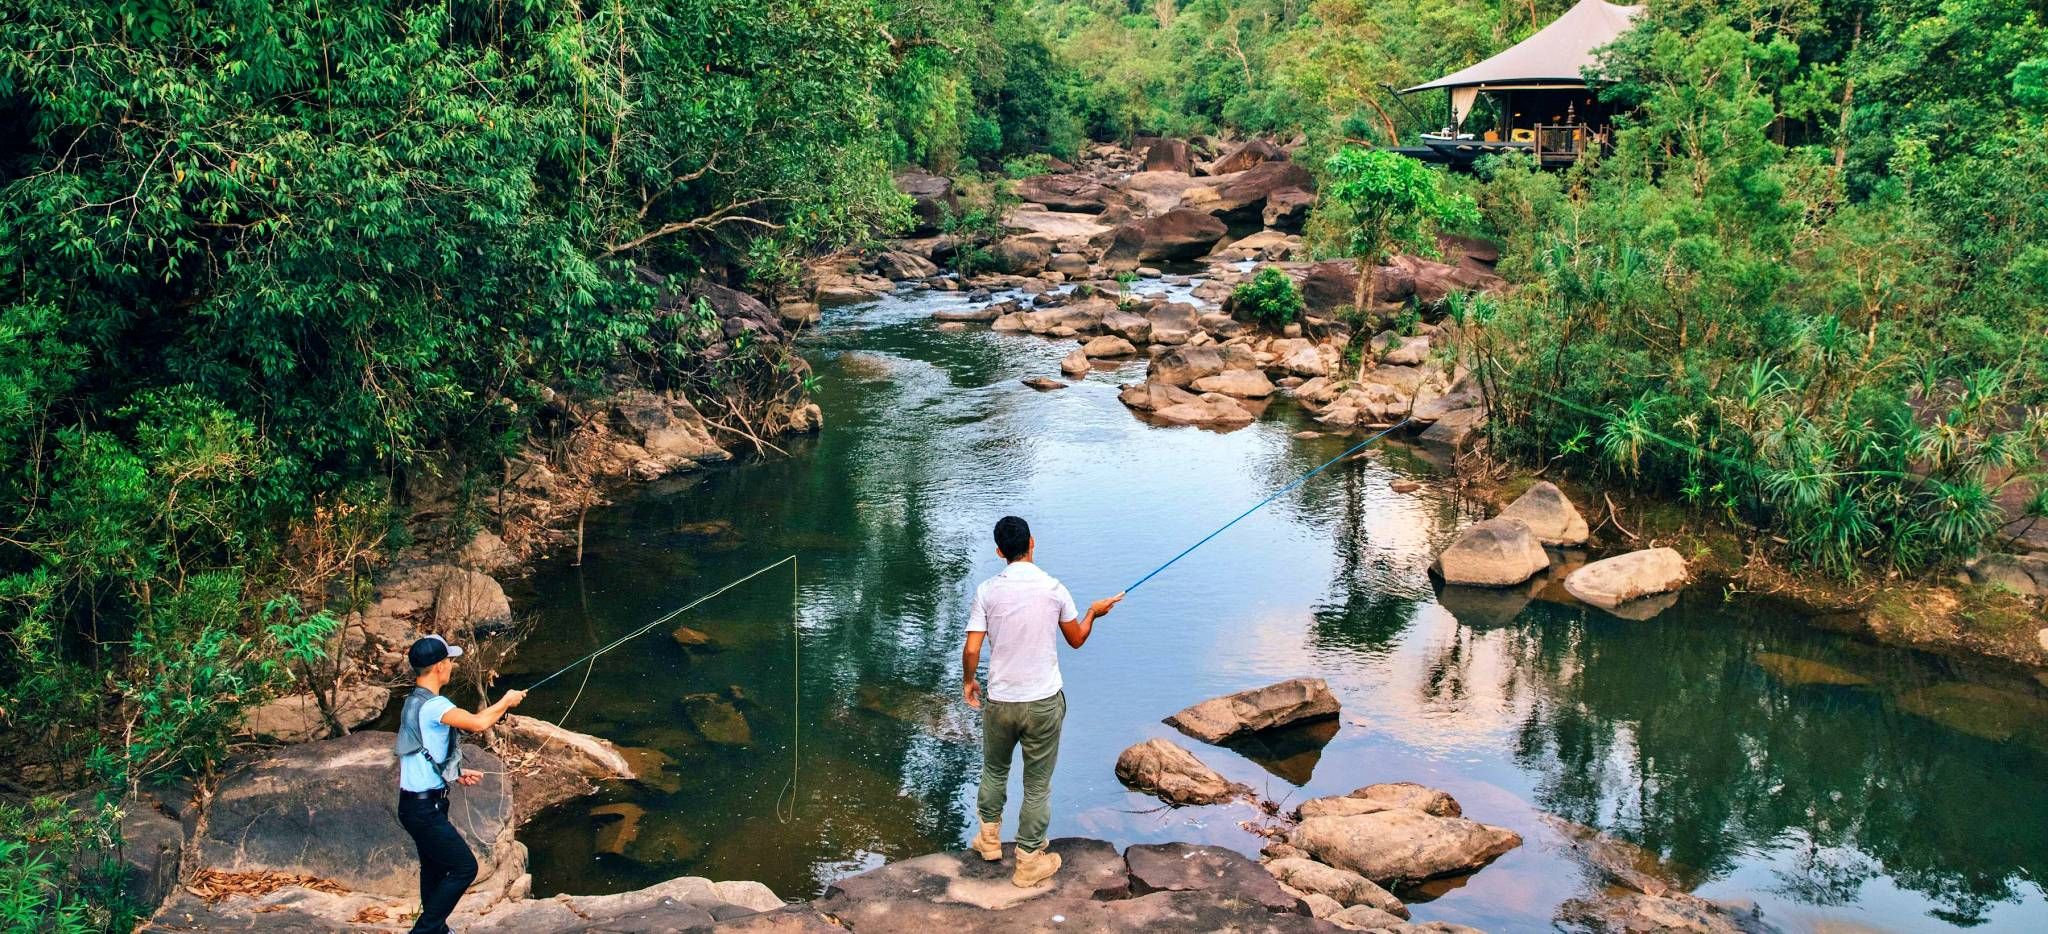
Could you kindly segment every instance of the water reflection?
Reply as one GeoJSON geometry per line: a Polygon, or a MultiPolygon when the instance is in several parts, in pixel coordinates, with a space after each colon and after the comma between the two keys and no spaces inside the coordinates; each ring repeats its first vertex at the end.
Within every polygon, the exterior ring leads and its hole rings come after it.
{"type": "MultiPolygon", "coordinates": [[[[1158,719],[1204,698],[1297,675],[1327,677],[1346,707],[1340,719],[1228,749],[1190,745],[1216,769],[1279,800],[1345,792],[1372,781],[1417,780],[1451,790],[1474,818],[1515,828],[1529,842],[1475,876],[1433,887],[1417,914],[1493,929],[1548,928],[1559,905],[1598,884],[1573,855],[1571,825],[1634,843],[1671,881],[1709,896],[1753,899],[1788,929],[1844,924],[2048,928],[2041,878],[2048,844],[2048,692],[2024,675],[1874,648],[1806,624],[1788,607],[1699,587],[1648,620],[1627,620],[1569,603],[1552,579],[1505,592],[1431,588],[1429,557],[1473,518],[1470,507],[1430,486],[1434,468],[1416,452],[1390,444],[1380,456],[1342,464],[1146,585],[1063,663],[1071,711],[1054,789],[1055,833],[1104,836],[1121,844],[1181,839],[1257,850],[1260,840],[1237,826],[1251,808],[1161,810],[1116,782],[1110,765],[1125,745],[1174,733],[1158,719]],[[1423,479],[1421,492],[1392,493],[1395,478],[1423,479]]],[[[1015,380],[1054,371],[1070,344],[979,330],[939,334],[924,319],[957,297],[932,294],[832,315],[817,354],[828,428],[781,457],[653,486],[592,517],[586,566],[542,568],[519,596],[540,620],[510,674],[548,671],[670,607],[792,552],[800,557],[801,704],[794,707],[789,580],[740,588],[684,622],[714,641],[717,652],[652,635],[594,671],[566,725],[665,753],[673,762],[667,787],[625,786],[544,814],[526,831],[539,893],[621,891],[682,873],[761,880],[790,897],[886,859],[961,845],[970,831],[978,723],[955,697],[967,589],[996,568],[986,528],[1007,511],[1032,518],[1045,566],[1084,600],[1110,593],[1350,442],[1338,437],[1295,440],[1296,416],[1283,401],[1267,421],[1228,435],[1140,424],[1115,399],[1116,384],[1142,375],[1140,360],[1092,373],[1068,390],[1038,394],[1015,380]],[[731,697],[752,743],[712,744],[685,696],[731,697]],[[780,823],[774,809],[800,741],[796,820],[780,823]],[[630,841],[621,836],[613,803],[645,808],[630,841]]],[[[574,693],[549,685],[525,710],[559,717],[574,693]]]]}

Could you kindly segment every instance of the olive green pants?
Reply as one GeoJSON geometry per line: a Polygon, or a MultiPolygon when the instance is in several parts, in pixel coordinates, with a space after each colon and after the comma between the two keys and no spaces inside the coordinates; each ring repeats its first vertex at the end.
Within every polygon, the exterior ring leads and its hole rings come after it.
{"type": "Polygon", "coordinates": [[[1044,849],[1050,816],[1049,802],[1050,782],[1055,766],[1066,705],[1063,690],[1048,698],[1029,702],[1004,702],[985,699],[982,710],[984,757],[977,807],[982,822],[999,822],[1004,809],[1013,751],[1021,744],[1023,752],[1023,798],[1016,839],[1017,849],[1036,851],[1044,849]]]}

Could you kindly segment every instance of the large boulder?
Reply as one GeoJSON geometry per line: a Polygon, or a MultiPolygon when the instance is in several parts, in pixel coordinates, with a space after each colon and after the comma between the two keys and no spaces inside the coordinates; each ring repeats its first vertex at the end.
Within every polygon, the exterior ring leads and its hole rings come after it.
{"type": "Polygon", "coordinates": [[[1172,171],[1137,172],[1123,182],[1121,191],[1133,204],[1147,214],[1163,213],[1179,206],[1186,191],[1201,185],[1201,181],[1184,172],[1172,171]]]}
{"type": "MultiPolygon", "coordinates": [[[[356,891],[392,896],[417,896],[419,880],[416,849],[397,819],[395,735],[387,732],[360,732],[342,738],[287,747],[261,759],[239,765],[222,780],[209,805],[203,834],[197,842],[198,865],[227,872],[273,871],[314,876],[356,891]]],[[[478,858],[480,881],[469,897],[494,901],[525,869],[525,849],[513,840],[513,803],[502,761],[486,749],[471,745],[465,749],[465,765],[484,774],[479,784],[452,791],[450,818],[478,858]]]]}
{"type": "Polygon", "coordinates": [[[1586,603],[1610,610],[1635,599],[1676,590],[1686,582],[1688,574],[1684,559],[1673,549],[1664,547],[1637,551],[1589,563],[1566,576],[1564,587],[1572,596],[1586,603]]]}
{"type": "Polygon", "coordinates": [[[911,168],[895,175],[895,182],[899,191],[912,199],[912,213],[916,221],[914,235],[936,234],[947,219],[957,214],[959,203],[951,179],[916,168],[911,168]]]}
{"type": "Polygon", "coordinates": [[[909,251],[884,251],[876,259],[876,271],[893,280],[907,280],[928,278],[938,274],[938,267],[929,259],[909,251]]]}
{"type": "Polygon", "coordinates": [[[1213,177],[1203,186],[1190,189],[1182,195],[1183,208],[1199,211],[1234,221],[1259,221],[1269,197],[1276,191],[1289,188],[1305,190],[1313,189],[1313,180],[1307,170],[1291,162],[1264,162],[1240,172],[1213,177]]]}
{"type": "Polygon", "coordinates": [[[1289,857],[1267,861],[1265,870],[1278,881],[1298,891],[1325,895],[1343,906],[1368,905],[1401,918],[1409,917],[1409,910],[1399,899],[1374,882],[1356,873],[1300,857],[1289,857]]]}
{"type": "Polygon", "coordinates": [[[1072,244],[1083,244],[1109,235],[1116,225],[1105,222],[1103,216],[1078,212],[1018,209],[1008,212],[1003,219],[1003,226],[1008,231],[1041,237],[1053,243],[1072,244]]]}
{"type": "Polygon", "coordinates": [[[1017,194],[1022,200],[1045,205],[1053,210],[1093,214],[1100,214],[1114,205],[1123,204],[1123,197],[1119,192],[1088,176],[1066,174],[1047,174],[1028,177],[1017,184],[1017,194]]]}
{"type": "Polygon", "coordinates": [[[1204,393],[1193,402],[1172,405],[1151,410],[1152,417],[1165,423],[1225,429],[1240,427],[1253,421],[1256,416],[1235,398],[1219,393],[1204,393]]]}
{"type": "Polygon", "coordinates": [[[451,567],[434,592],[434,625],[438,632],[450,635],[466,634],[479,629],[501,628],[511,623],[511,610],[508,599],[501,585],[495,578],[477,571],[451,567]]]}
{"type": "Polygon", "coordinates": [[[1115,271],[1129,271],[1146,262],[1192,260],[1207,254],[1228,232],[1223,222],[1207,213],[1177,208],[1154,217],[1129,222],[1118,228],[1103,258],[1103,268],[1115,271]]]}
{"type": "Polygon", "coordinates": [[[1179,139],[1162,138],[1153,142],[1145,153],[1144,170],[1148,172],[1167,171],[1191,174],[1194,168],[1192,155],[1188,143],[1179,139]]]}
{"type": "Polygon", "coordinates": [[[2048,555],[1987,554],[1972,560],[1965,569],[1972,582],[1980,585],[2000,587],[2022,596],[2037,596],[2048,592],[2048,555]]]}
{"type": "Polygon", "coordinates": [[[1314,203],[1314,195],[1304,189],[1296,187],[1285,187],[1274,190],[1268,195],[1261,216],[1262,223],[1268,228],[1285,231],[1300,231],[1314,203]]]}
{"type": "Polygon", "coordinates": [[[1288,155],[1278,147],[1266,139],[1254,138],[1241,144],[1209,166],[1210,174],[1219,176],[1241,172],[1262,163],[1272,161],[1285,161],[1288,155]]]}
{"type": "MultiPolygon", "coordinates": [[[[334,733],[317,699],[312,693],[296,693],[283,696],[250,709],[243,714],[239,726],[240,732],[268,741],[283,743],[301,743],[328,737],[334,733]]],[[[349,684],[341,687],[332,699],[334,717],[344,732],[376,719],[390,703],[392,692],[388,686],[376,684],[349,684]]]]}
{"type": "Polygon", "coordinates": [[[643,390],[633,390],[621,394],[612,401],[610,421],[617,430],[640,447],[650,459],[657,462],[665,469],[675,469],[692,464],[727,460],[731,455],[717,444],[701,414],[684,398],[643,390]]]}
{"type": "Polygon", "coordinates": [[[1218,743],[1240,734],[1281,727],[1295,722],[1337,716],[1341,706],[1322,678],[1296,678],[1274,684],[1204,701],[1166,718],[1165,722],[1193,737],[1211,743],[1218,743]]]}
{"type": "Polygon", "coordinates": [[[1102,325],[1105,330],[1133,342],[1147,342],[1151,339],[1152,322],[1148,317],[1118,308],[1105,313],[1102,320],[1102,325]]]}
{"type": "Polygon", "coordinates": [[[1042,271],[1050,259],[1052,251],[1051,244],[1042,236],[1012,236],[997,242],[990,251],[997,269],[1013,275],[1033,276],[1042,271]]]}
{"type": "MultiPolygon", "coordinates": [[[[1187,387],[1202,378],[1224,372],[1224,363],[1221,354],[1211,345],[1196,346],[1180,345],[1168,350],[1151,359],[1147,373],[1148,381],[1183,387],[1187,387]]],[[[1155,322],[1155,335],[1160,326],[1155,322]]]]}
{"type": "Polygon", "coordinates": [[[1147,337],[1152,343],[1170,345],[1187,344],[1200,330],[1200,309],[1191,303],[1167,302],[1151,307],[1143,313],[1149,325],[1146,329],[1147,337]]]}
{"type": "Polygon", "coordinates": [[[1736,934],[1754,930],[1776,930],[1766,925],[1754,924],[1753,912],[1743,912],[1739,918],[1720,906],[1699,897],[1677,892],[1655,895],[1625,891],[1605,891],[1600,894],[1572,899],[1560,905],[1557,911],[1557,921],[1566,929],[1611,932],[1618,934],[1736,934]]]}
{"type": "Polygon", "coordinates": [[[1088,358],[1109,358],[1130,356],[1136,354],[1136,348],[1126,339],[1120,336],[1104,334],[1091,339],[1083,346],[1082,351],[1088,358]]]}
{"type": "Polygon", "coordinates": [[[1191,385],[1195,391],[1203,393],[1213,392],[1244,398],[1264,398],[1276,392],[1276,387],[1264,373],[1258,370],[1230,369],[1222,373],[1195,379],[1191,385]]]}
{"type": "Polygon", "coordinates": [[[1548,545],[1582,545],[1589,537],[1588,525],[1575,507],[1559,488],[1547,481],[1538,481],[1500,513],[1502,517],[1518,519],[1528,526],[1541,542],[1548,545]]]}
{"type": "Polygon", "coordinates": [[[1346,816],[1398,809],[1418,810],[1434,816],[1453,817],[1462,816],[1461,806],[1448,793],[1412,782],[1374,784],[1357,789],[1345,795],[1316,798],[1304,802],[1298,811],[1302,819],[1331,816],[1346,816]]]}
{"type": "Polygon", "coordinates": [[[1128,407],[1145,412],[1152,412],[1178,405],[1201,402],[1198,395],[1180,387],[1165,383],[1149,382],[1125,386],[1119,394],[1119,400],[1128,407]]]}
{"type": "Polygon", "coordinates": [[[1462,450],[1470,446],[1487,421],[1487,411],[1482,407],[1470,407],[1443,413],[1418,436],[1419,440],[1427,443],[1443,445],[1455,450],[1462,450]]]}
{"type": "Polygon", "coordinates": [[[1548,567],[1549,559],[1540,541],[1526,524],[1517,519],[1497,517],[1470,526],[1437,560],[1436,567],[1446,583],[1479,586],[1510,586],[1524,582],[1548,567]]]}
{"type": "Polygon", "coordinates": [[[1209,891],[1253,902],[1275,912],[1308,913],[1299,897],[1287,893],[1276,880],[1256,863],[1239,853],[1221,847],[1174,842],[1161,844],[1141,844],[1129,846],[1125,853],[1133,895],[1165,891],[1209,891]]]}
{"type": "Polygon", "coordinates": [[[1392,260],[1392,274],[1379,277],[1404,284],[1405,290],[1424,305],[1436,304],[1452,293],[1497,290],[1505,284],[1502,279],[1488,271],[1460,265],[1451,265],[1418,257],[1399,255],[1392,260]]]}
{"type": "Polygon", "coordinates": [[[1251,792],[1247,786],[1229,781],[1202,762],[1189,751],[1168,739],[1154,738],[1127,748],[1119,756],[1114,769],[1118,778],[1131,787],[1176,805],[1203,805],[1221,803],[1247,795],[1251,792]]]}
{"type": "Polygon", "coordinates": [[[1310,818],[1290,831],[1286,842],[1314,854],[1318,861],[1356,873],[1383,886],[1394,886],[1475,870],[1522,843],[1521,836],[1510,830],[1458,818],[1440,817],[1407,808],[1358,815],[1310,818]]]}

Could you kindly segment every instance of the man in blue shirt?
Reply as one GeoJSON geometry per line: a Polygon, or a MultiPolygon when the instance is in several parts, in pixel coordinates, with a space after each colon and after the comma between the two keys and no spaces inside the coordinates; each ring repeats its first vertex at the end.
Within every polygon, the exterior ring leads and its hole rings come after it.
{"type": "Polygon", "coordinates": [[[400,791],[398,810],[400,822],[415,842],[421,864],[421,910],[411,934],[446,934],[446,920],[478,873],[478,863],[449,819],[448,782],[471,787],[482,779],[478,771],[461,769],[461,748],[456,729],[471,732],[486,731],[523,700],[526,692],[513,690],[477,714],[459,708],[440,693],[450,681],[462,649],[433,634],[417,640],[408,650],[408,660],[415,672],[415,688],[406,700],[401,715],[396,751],[399,759],[400,791]]]}

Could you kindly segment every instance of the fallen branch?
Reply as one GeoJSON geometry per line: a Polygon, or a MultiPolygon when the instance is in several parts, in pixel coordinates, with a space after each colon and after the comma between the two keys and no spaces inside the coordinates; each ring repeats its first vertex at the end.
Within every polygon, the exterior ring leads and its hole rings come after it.
{"type": "Polygon", "coordinates": [[[1618,510],[1608,493],[1603,492],[1602,495],[1609,509],[1607,522],[1612,524],[1632,541],[1640,541],[1639,536],[1624,527],[1618,519],[1618,510]]]}

